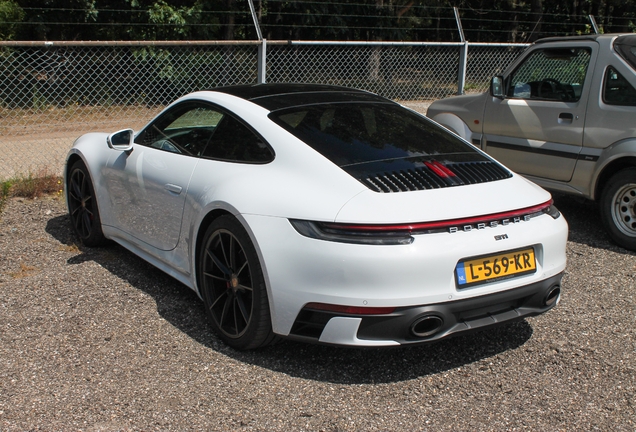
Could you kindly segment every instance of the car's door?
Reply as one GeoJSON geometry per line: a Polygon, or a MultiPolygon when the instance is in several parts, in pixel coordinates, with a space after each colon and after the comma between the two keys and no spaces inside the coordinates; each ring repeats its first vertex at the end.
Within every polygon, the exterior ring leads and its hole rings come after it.
{"type": "Polygon", "coordinates": [[[504,99],[489,97],[485,107],[483,128],[486,151],[518,173],[560,181],[569,181],[582,148],[587,103],[592,75],[590,64],[594,64],[597,53],[596,42],[590,41],[555,48],[537,45],[504,81],[506,87],[504,99]]]}
{"type": "Polygon", "coordinates": [[[137,135],[131,152],[113,152],[104,172],[104,177],[109,191],[110,205],[112,216],[117,228],[143,242],[161,250],[170,250],[177,247],[188,186],[193,172],[217,125],[224,116],[220,111],[206,104],[195,102],[185,102],[174,107],[155,120],[137,135]]]}

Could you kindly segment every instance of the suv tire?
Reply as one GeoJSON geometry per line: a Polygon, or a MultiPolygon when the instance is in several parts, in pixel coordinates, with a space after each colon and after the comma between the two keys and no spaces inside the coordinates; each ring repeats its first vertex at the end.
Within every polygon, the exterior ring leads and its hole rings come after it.
{"type": "Polygon", "coordinates": [[[636,167],[630,167],[622,170],[612,176],[605,186],[602,192],[600,201],[602,221],[611,237],[618,245],[630,250],[636,250],[636,167]]]}

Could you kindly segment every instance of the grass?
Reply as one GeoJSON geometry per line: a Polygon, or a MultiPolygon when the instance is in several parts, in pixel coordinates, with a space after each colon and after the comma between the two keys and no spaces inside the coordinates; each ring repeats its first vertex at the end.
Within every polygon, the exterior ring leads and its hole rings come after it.
{"type": "Polygon", "coordinates": [[[63,188],[62,179],[59,175],[53,174],[47,169],[42,169],[35,173],[29,173],[25,175],[19,175],[13,178],[0,182],[0,212],[1,214],[9,198],[14,197],[34,198],[52,194],[61,195],[63,188]]]}

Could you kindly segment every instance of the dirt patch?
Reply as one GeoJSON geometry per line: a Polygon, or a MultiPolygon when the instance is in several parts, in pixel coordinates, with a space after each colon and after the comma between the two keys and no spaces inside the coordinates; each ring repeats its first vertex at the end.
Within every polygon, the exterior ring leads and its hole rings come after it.
{"type": "MultiPolygon", "coordinates": [[[[111,107],[81,107],[53,108],[42,111],[36,110],[17,110],[0,109],[0,152],[3,156],[0,166],[0,180],[45,170],[54,173],[61,173],[66,156],[75,139],[85,133],[92,132],[112,132],[126,128],[138,130],[159,113],[163,107],[124,107],[115,106],[111,107]]],[[[400,101],[404,105],[424,115],[432,101],[400,101]]]]}
{"type": "Polygon", "coordinates": [[[61,173],[65,158],[75,139],[86,132],[112,132],[126,128],[138,130],[161,111],[162,107],[115,107],[85,107],[53,108],[45,110],[0,110],[0,152],[3,156],[0,166],[0,180],[16,176],[32,174],[44,170],[54,173],[61,173]]]}

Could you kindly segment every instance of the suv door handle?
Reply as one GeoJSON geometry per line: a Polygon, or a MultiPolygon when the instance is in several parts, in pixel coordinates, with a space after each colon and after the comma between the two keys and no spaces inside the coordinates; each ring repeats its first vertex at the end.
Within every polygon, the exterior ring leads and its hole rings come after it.
{"type": "Polygon", "coordinates": [[[560,113],[558,117],[558,121],[560,124],[567,123],[572,123],[574,117],[572,113],[560,113]]]}

